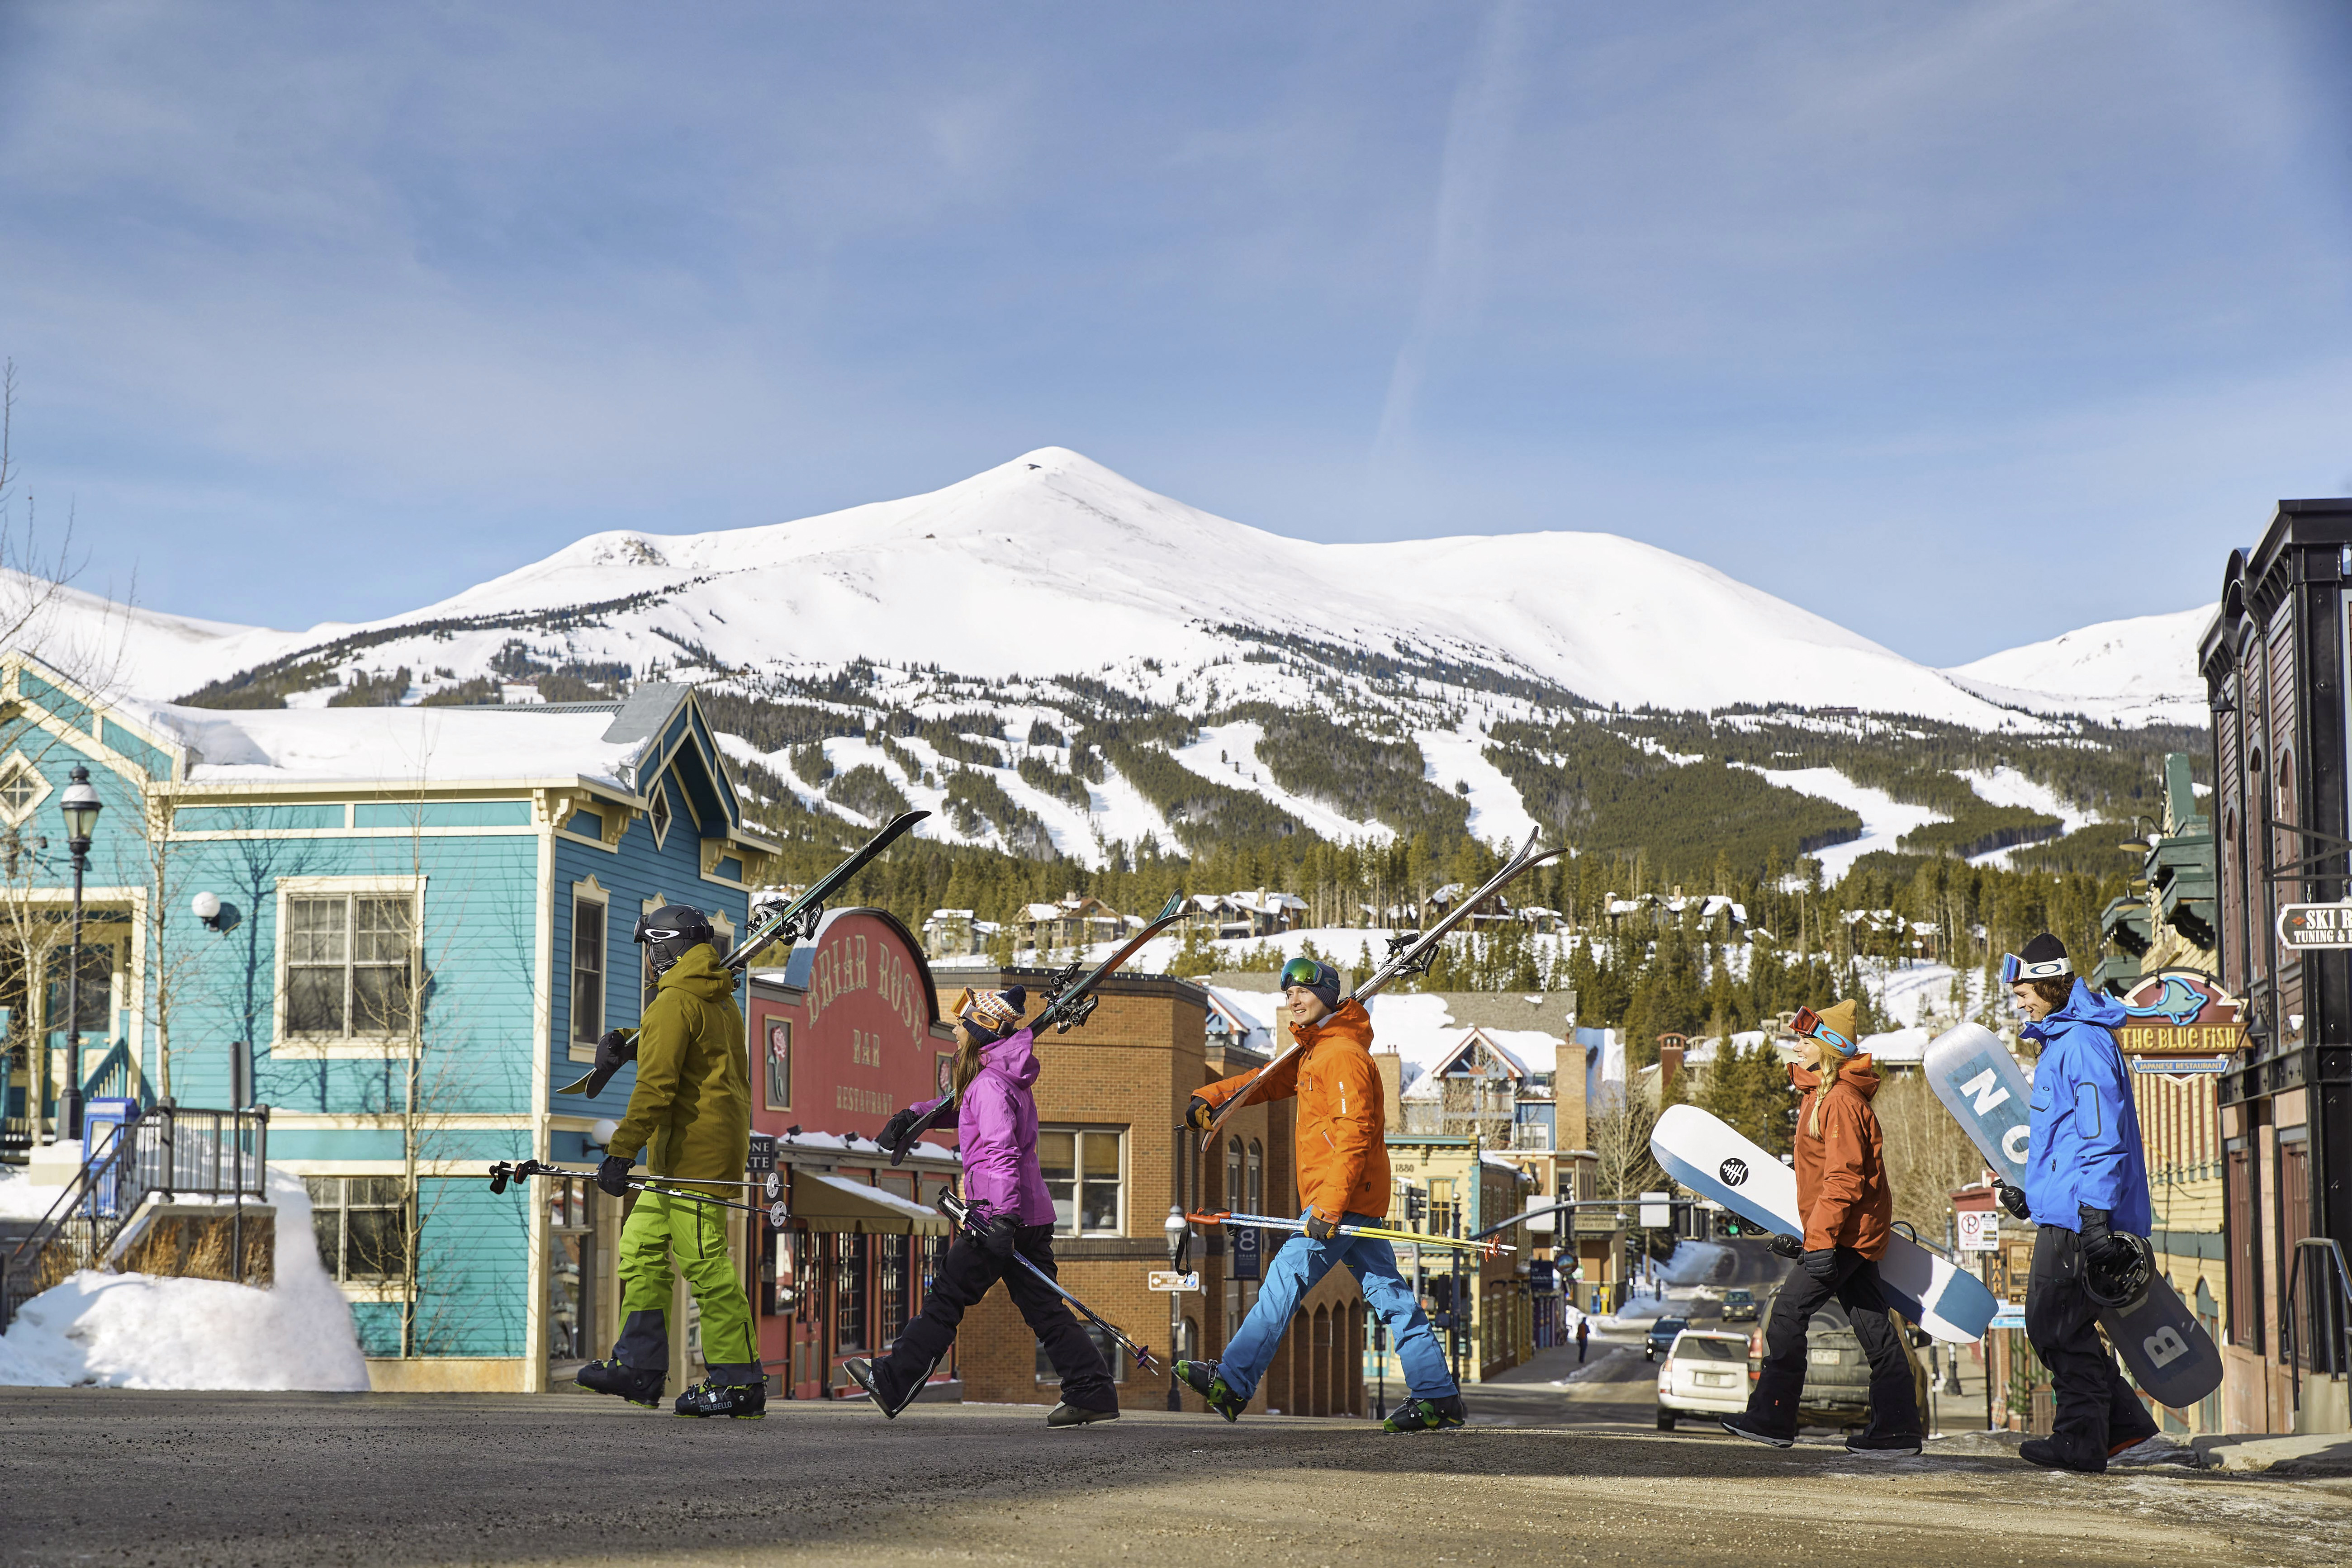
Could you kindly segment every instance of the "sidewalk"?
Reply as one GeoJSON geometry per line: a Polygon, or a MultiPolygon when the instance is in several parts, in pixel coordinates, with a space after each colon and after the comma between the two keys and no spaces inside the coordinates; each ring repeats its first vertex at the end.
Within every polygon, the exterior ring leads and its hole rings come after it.
{"type": "Polygon", "coordinates": [[[2189,1442],[2203,1467],[2241,1473],[2263,1473],[2284,1479],[2321,1479],[2352,1477],[2352,1433],[2297,1435],[2239,1434],[2199,1436],[2189,1442]]]}

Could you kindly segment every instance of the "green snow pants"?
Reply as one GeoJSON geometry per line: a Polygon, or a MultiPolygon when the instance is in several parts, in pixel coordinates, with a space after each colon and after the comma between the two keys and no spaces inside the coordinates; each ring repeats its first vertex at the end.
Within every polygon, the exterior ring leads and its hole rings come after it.
{"type": "Polygon", "coordinates": [[[636,1371],[667,1370],[669,1357],[667,1313],[674,1296],[673,1253],[699,1309],[703,1361],[711,1380],[721,1384],[744,1385],[762,1381],[749,1302],[727,1247],[728,1209],[651,1193],[641,1193],[624,1227],[620,1244],[623,1325],[612,1359],[636,1371]]]}

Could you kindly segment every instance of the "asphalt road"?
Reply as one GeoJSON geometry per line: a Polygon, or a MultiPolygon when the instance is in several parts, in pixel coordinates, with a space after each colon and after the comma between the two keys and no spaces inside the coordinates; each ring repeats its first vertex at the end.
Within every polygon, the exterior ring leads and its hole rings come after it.
{"type": "Polygon", "coordinates": [[[2352,1531],[2352,1484],[2231,1479],[2173,1468],[2086,1479],[2035,1472],[2001,1452],[1859,1462],[1825,1439],[1782,1454],[1708,1434],[1649,1429],[1650,1369],[1636,1349],[1564,1389],[1537,1374],[1480,1390],[1474,1426],[1443,1435],[1390,1438],[1359,1422],[1133,1413],[1115,1425],[1051,1434],[1038,1407],[923,1405],[887,1423],[862,1405],[783,1404],[764,1423],[691,1423],[587,1397],[282,1394],[0,1390],[0,1564],[1005,1563],[1270,1564],[1495,1563],[1759,1564],[1824,1561],[1958,1568],[2018,1563],[2339,1563],[2352,1531]]]}

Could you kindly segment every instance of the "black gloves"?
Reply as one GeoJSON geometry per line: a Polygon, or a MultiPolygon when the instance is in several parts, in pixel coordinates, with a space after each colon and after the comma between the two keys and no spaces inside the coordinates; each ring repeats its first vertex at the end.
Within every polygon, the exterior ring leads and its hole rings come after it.
{"type": "Polygon", "coordinates": [[[1836,1248],[1805,1249],[1801,1260],[1803,1268],[1814,1279],[1825,1284],[1832,1283],[1836,1277],[1836,1248]]]}
{"type": "Polygon", "coordinates": [[[1319,1215],[1310,1208],[1306,1218],[1304,1226],[1305,1233],[1309,1239],[1319,1242],[1330,1240],[1337,1233],[1339,1222],[1322,1219],[1319,1215]]]}
{"type": "Polygon", "coordinates": [[[1206,1131],[1214,1118],[1214,1108],[1203,1098],[1198,1094],[1192,1096],[1184,1116],[1184,1124],[1197,1131],[1206,1131]]]}
{"type": "Polygon", "coordinates": [[[624,1196],[628,1190],[629,1173],[634,1163],[630,1158],[617,1155],[609,1155],[602,1161],[595,1179],[598,1186],[608,1194],[616,1197],[624,1196]]]}
{"type": "Polygon", "coordinates": [[[878,1141],[880,1146],[887,1152],[896,1154],[902,1149],[920,1118],[913,1109],[904,1109],[897,1112],[887,1121],[878,1141]]]}
{"type": "Polygon", "coordinates": [[[1010,1261],[1016,1248],[1021,1226],[1012,1215],[1000,1215],[992,1220],[978,1238],[979,1246],[1001,1261],[1010,1261]]]}
{"type": "Polygon", "coordinates": [[[1804,1248],[1801,1239],[1795,1236],[1777,1234],[1770,1238],[1768,1248],[1775,1255],[1790,1261],[1797,1261],[1804,1256],[1804,1248]]]}
{"type": "Polygon", "coordinates": [[[2115,1266],[2129,1259],[2134,1250],[2129,1241],[2114,1234],[2110,1228],[2110,1215],[2108,1211],[2080,1205],[2078,1213],[2081,1224],[2080,1237],[2082,1250],[2088,1262],[2103,1268],[2115,1266]]]}
{"type": "Polygon", "coordinates": [[[2022,1220],[2031,1218],[2031,1205],[2023,1189],[1996,1177],[1995,1187],[1997,1198],[2002,1208],[2014,1217],[2022,1220]]]}
{"type": "Polygon", "coordinates": [[[607,1030],[598,1041],[593,1068],[583,1091],[588,1098],[595,1098],[625,1063],[635,1061],[637,1057],[637,1045],[635,1039],[620,1030],[607,1030]]]}

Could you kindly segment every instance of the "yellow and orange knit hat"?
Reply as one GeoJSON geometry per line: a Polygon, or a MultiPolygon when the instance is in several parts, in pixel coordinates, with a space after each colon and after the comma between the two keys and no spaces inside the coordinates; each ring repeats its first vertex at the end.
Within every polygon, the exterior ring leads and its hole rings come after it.
{"type": "Polygon", "coordinates": [[[1001,1039],[1018,1027],[1026,1004],[1026,987],[1016,985],[1003,991],[981,991],[967,987],[960,994],[953,1008],[955,1016],[968,1026],[990,1039],[1001,1039]]]}

